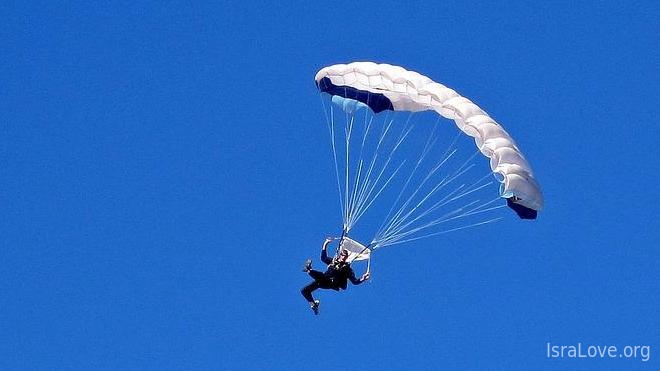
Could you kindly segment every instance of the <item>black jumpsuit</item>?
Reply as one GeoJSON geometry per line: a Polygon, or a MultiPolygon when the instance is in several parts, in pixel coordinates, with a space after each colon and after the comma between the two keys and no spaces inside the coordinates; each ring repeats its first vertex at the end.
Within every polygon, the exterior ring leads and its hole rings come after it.
{"type": "Polygon", "coordinates": [[[333,260],[328,257],[326,249],[323,249],[321,253],[321,261],[329,266],[326,271],[322,272],[315,270],[311,270],[307,273],[315,280],[302,289],[301,292],[307,301],[311,303],[314,301],[312,294],[316,289],[332,289],[338,291],[338,290],[347,288],[347,281],[350,280],[355,286],[363,282],[355,277],[355,274],[349,264],[336,262],[333,265],[333,260]]]}

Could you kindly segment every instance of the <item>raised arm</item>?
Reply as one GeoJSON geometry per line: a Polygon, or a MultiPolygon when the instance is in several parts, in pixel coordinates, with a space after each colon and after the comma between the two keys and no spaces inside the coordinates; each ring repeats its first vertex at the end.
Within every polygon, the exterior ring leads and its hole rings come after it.
{"type": "Polygon", "coordinates": [[[333,239],[331,237],[327,237],[322,246],[321,257],[321,261],[326,264],[332,264],[332,259],[328,257],[327,253],[327,249],[328,245],[332,242],[333,239]]]}

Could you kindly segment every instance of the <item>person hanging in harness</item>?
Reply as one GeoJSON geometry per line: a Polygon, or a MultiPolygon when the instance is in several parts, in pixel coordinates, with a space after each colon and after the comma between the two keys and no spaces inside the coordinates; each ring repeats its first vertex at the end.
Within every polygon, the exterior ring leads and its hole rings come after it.
{"type": "Polygon", "coordinates": [[[330,259],[327,254],[327,248],[334,238],[329,237],[323,242],[321,253],[321,261],[328,265],[327,270],[323,272],[312,269],[312,262],[309,258],[304,265],[303,271],[309,274],[315,280],[301,289],[301,293],[309,303],[314,313],[318,315],[320,302],[321,301],[313,299],[312,292],[318,289],[346,290],[347,286],[347,281],[350,280],[352,284],[357,285],[368,280],[370,276],[369,272],[362,275],[359,279],[355,277],[355,273],[347,260],[349,255],[348,251],[344,249],[340,250],[338,255],[334,258],[330,259]]]}

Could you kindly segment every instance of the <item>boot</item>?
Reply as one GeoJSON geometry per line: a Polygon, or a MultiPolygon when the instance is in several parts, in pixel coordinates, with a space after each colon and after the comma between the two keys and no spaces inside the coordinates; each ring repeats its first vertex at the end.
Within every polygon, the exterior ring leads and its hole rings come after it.
{"type": "Polygon", "coordinates": [[[304,272],[309,272],[312,268],[312,261],[311,259],[307,259],[304,264],[304,266],[302,270],[304,272]]]}
{"type": "Polygon", "coordinates": [[[319,310],[320,302],[319,300],[314,300],[311,304],[310,302],[310,306],[313,311],[315,315],[317,315],[319,314],[319,310]]]}

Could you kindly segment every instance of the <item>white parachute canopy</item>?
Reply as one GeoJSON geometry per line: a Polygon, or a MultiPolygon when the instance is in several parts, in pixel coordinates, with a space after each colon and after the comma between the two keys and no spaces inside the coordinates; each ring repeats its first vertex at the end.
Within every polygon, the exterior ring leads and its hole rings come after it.
{"type": "MultiPolygon", "coordinates": [[[[514,210],[521,219],[534,219],[543,206],[543,197],[530,165],[510,135],[480,107],[455,91],[420,74],[397,66],[367,62],[356,62],[325,67],[316,74],[315,81],[321,94],[330,96],[329,113],[326,109],[331,138],[344,224],[346,235],[378,197],[399,177],[403,177],[402,189],[375,237],[368,246],[372,249],[441,233],[435,232],[420,237],[419,232],[452,221],[483,214],[499,207],[495,201],[504,198],[507,206],[514,210]],[[395,165],[394,154],[402,151],[412,134],[407,119],[403,124],[393,122],[388,113],[433,111],[444,118],[453,120],[463,139],[471,137],[476,145],[473,149],[489,159],[490,172],[500,184],[494,200],[475,200],[456,207],[451,205],[489,186],[490,182],[481,178],[473,182],[466,182],[461,179],[470,168],[474,155],[450,169],[448,164],[455,156],[454,142],[447,147],[443,155],[426,170],[420,164],[436,153],[435,126],[426,141],[410,147],[421,151],[395,165]],[[386,150],[388,139],[393,136],[391,146],[386,150]],[[373,144],[373,151],[367,150],[370,140],[373,144]],[[417,176],[425,170],[424,176],[417,176]],[[417,179],[418,185],[411,185],[417,179]],[[343,159],[343,169],[339,166],[343,159]]],[[[453,230],[488,223],[497,219],[489,219],[450,229],[453,230]]],[[[346,237],[346,246],[362,245],[346,237]]]]}

